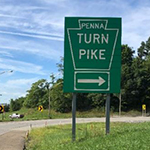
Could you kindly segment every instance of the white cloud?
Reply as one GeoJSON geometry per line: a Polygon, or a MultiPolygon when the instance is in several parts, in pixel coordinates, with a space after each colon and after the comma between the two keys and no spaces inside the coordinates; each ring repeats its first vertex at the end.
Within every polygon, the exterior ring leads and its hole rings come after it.
{"type": "Polygon", "coordinates": [[[15,51],[15,55],[17,53],[26,53],[30,56],[31,54],[35,56],[38,56],[41,60],[41,58],[53,60],[58,62],[60,58],[61,55],[62,57],[62,49],[58,46],[60,45],[55,45],[53,41],[52,44],[48,41],[44,43],[45,42],[39,42],[35,40],[27,40],[15,38],[10,38],[10,37],[8,38],[0,38],[1,43],[0,48],[1,51],[5,51],[9,53],[13,56],[15,51]]]}
{"type": "Polygon", "coordinates": [[[46,36],[40,35],[36,35],[24,33],[10,32],[4,31],[0,31],[0,33],[14,35],[21,36],[30,37],[37,38],[50,40],[54,40],[63,41],[63,38],[55,37],[46,36]]]}
{"type": "Polygon", "coordinates": [[[41,50],[37,48],[32,47],[34,48],[29,48],[21,49],[14,47],[0,47],[1,50],[1,48],[12,52],[12,53],[7,52],[3,52],[3,55],[2,53],[1,57],[4,56],[11,57],[11,58],[15,57],[13,55],[13,51],[15,51],[19,52],[19,51],[23,53],[29,53],[31,56],[31,54],[36,55],[40,57],[40,59],[43,58],[45,58],[57,61],[57,63],[60,59],[60,56],[63,54],[59,52],[60,51],[50,49],[48,50],[41,49],[43,50],[41,50]]]}
{"type": "Polygon", "coordinates": [[[39,79],[37,78],[31,78],[29,79],[19,79],[9,80],[5,83],[1,83],[0,81],[0,86],[3,87],[0,92],[2,95],[1,102],[5,102],[9,103],[10,98],[11,99],[15,99],[19,97],[24,96],[27,94],[26,91],[31,88],[32,83],[36,82],[39,79]]]}
{"type": "Polygon", "coordinates": [[[42,66],[37,65],[21,61],[14,60],[10,59],[6,59],[0,58],[0,69],[9,70],[14,70],[19,72],[26,73],[38,74],[43,75],[45,74],[42,69],[42,66]]]}
{"type": "Polygon", "coordinates": [[[14,87],[27,86],[25,85],[32,86],[30,85],[38,80],[39,79],[35,78],[30,78],[32,79],[22,79],[8,80],[6,83],[6,87],[14,87]]]}
{"type": "Polygon", "coordinates": [[[49,32],[51,31],[51,27],[55,28],[58,33],[61,31],[57,29],[63,29],[63,19],[61,19],[65,14],[65,12],[63,10],[61,14],[60,11],[62,10],[56,11],[58,10],[52,11],[55,8],[48,5],[50,4],[45,4],[44,7],[35,6],[25,5],[26,6],[20,5],[11,5],[9,4],[8,6],[4,5],[5,6],[1,8],[0,12],[2,19],[1,17],[0,24],[1,24],[5,26],[9,26],[8,25],[12,27],[17,28],[20,30],[24,29],[31,29],[35,32],[40,30],[41,31],[49,32]]]}
{"type": "Polygon", "coordinates": [[[150,16],[150,8],[148,7],[144,7],[140,6],[142,7],[132,10],[130,10],[129,15],[126,14],[123,19],[123,41],[126,45],[127,44],[135,49],[137,49],[142,41],[146,41],[150,35],[149,36],[150,30],[150,18],[147,16],[150,16]]]}
{"type": "Polygon", "coordinates": [[[14,16],[12,15],[0,14],[0,17],[5,17],[3,18],[7,17],[5,18],[9,17],[7,18],[13,18],[26,19],[24,17],[14,16]]]}
{"type": "Polygon", "coordinates": [[[2,56],[11,57],[12,59],[13,55],[12,54],[6,51],[0,50],[0,54],[2,58],[2,56]]]}

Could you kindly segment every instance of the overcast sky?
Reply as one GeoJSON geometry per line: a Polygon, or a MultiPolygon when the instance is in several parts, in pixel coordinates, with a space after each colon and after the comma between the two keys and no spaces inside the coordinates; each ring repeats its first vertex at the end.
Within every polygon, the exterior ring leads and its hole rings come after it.
{"type": "Polygon", "coordinates": [[[32,83],[42,78],[49,79],[49,75],[52,73],[57,74],[57,69],[56,65],[60,60],[60,56],[63,56],[64,46],[64,16],[107,17],[122,17],[122,44],[127,44],[135,50],[140,46],[141,41],[146,41],[150,35],[150,1],[148,0],[77,0],[0,0],[0,73],[4,71],[13,70],[15,71],[12,73],[5,72],[7,73],[0,75],[0,94],[3,94],[0,98],[0,103],[2,102],[9,103],[11,97],[14,99],[25,95],[27,90],[30,89],[32,83]]]}

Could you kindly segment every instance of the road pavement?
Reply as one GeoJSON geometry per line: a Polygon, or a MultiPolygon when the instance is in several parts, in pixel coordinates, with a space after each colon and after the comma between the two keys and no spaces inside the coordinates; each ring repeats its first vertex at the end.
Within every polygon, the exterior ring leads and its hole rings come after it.
{"type": "MultiPolygon", "coordinates": [[[[70,124],[72,123],[72,119],[71,118],[69,119],[56,119],[42,120],[26,121],[22,121],[4,122],[0,122],[0,150],[22,150],[23,148],[26,134],[33,128],[42,127],[52,125],[57,125],[62,124],[60,125],[66,124],[70,124]]],[[[150,121],[150,117],[112,117],[111,119],[110,117],[110,122],[125,122],[136,123],[141,122],[150,121]]],[[[78,118],[77,117],[76,122],[79,123],[98,122],[105,122],[105,118],[78,118]]]]}
{"type": "Polygon", "coordinates": [[[25,141],[25,131],[12,131],[8,132],[0,136],[0,150],[22,150],[24,149],[25,141]]]}

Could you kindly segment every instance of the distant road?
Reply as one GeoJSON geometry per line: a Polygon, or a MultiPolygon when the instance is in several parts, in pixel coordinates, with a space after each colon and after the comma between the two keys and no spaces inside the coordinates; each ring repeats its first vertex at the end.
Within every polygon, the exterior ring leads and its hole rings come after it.
{"type": "MultiPolygon", "coordinates": [[[[27,131],[31,129],[32,128],[39,127],[43,127],[49,125],[53,125],[66,124],[70,124],[72,123],[72,119],[71,118],[69,119],[56,119],[42,120],[26,121],[21,121],[5,122],[0,122],[0,135],[1,135],[10,131],[18,130],[19,131],[27,131]]],[[[113,117],[112,119],[111,117],[111,122],[139,122],[150,121],[150,117],[113,117]]],[[[77,118],[77,123],[81,123],[96,122],[105,122],[105,118],[77,118]]]]}

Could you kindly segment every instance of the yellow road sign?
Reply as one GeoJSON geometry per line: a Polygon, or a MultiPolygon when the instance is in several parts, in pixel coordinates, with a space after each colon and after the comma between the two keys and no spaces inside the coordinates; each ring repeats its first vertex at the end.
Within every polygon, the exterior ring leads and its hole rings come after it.
{"type": "Polygon", "coordinates": [[[3,113],[4,111],[4,106],[2,105],[0,105],[0,113],[3,113]]]}
{"type": "Polygon", "coordinates": [[[38,110],[42,112],[43,110],[43,106],[41,104],[38,108],[38,110]]]}
{"type": "Polygon", "coordinates": [[[144,103],[142,106],[142,110],[146,110],[146,105],[144,103]]]}

